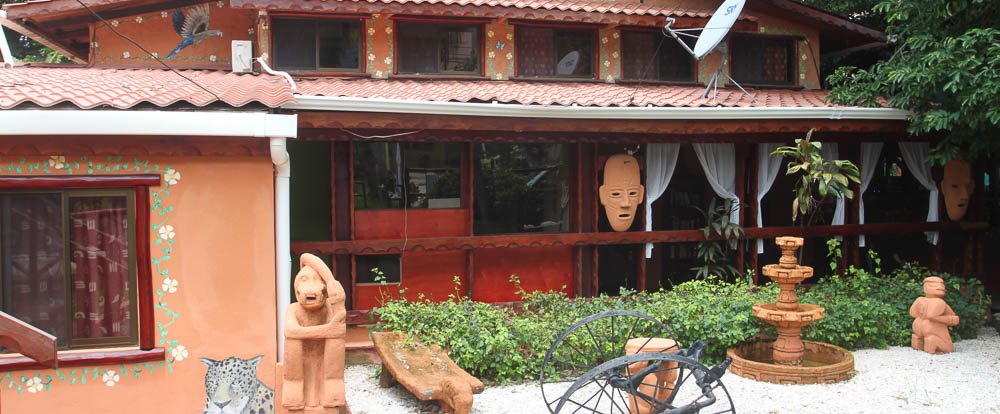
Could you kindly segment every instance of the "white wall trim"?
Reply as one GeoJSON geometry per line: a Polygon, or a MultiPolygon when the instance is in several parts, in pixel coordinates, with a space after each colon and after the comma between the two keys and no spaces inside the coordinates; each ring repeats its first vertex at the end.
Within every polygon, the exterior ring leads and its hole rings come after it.
{"type": "Polygon", "coordinates": [[[283,109],[300,110],[367,112],[478,116],[592,119],[656,119],[715,120],[730,119],[735,120],[784,119],[906,120],[910,112],[891,108],[829,107],[602,107],[556,106],[486,103],[444,102],[412,100],[340,97],[307,95],[296,95],[296,101],[282,105],[283,109]]]}
{"type": "Polygon", "coordinates": [[[282,137],[291,138],[297,137],[297,115],[281,115],[262,112],[189,111],[134,110],[48,110],[36,109],[26,110],[14,109],[0,111],[0,135],[86,135],[171,136],[257,137],[262,138],[282,137]]]}

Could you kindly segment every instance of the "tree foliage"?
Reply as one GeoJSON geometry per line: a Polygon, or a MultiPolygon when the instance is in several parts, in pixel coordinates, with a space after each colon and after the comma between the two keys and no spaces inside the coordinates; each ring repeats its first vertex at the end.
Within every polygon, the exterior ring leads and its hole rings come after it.
{"type": "Polygon", "coordinates": [[[913,112],[909,132],[916,135],[942,131],[946,136],[933,155],[935,161],[942,162],[953,157],[960,149],[973,155],[986,153],[1000,148],[995,136],[1000,129],[1000,0],[893,0],[878,3],[873,12],[885,15],[888,42],[894,49],[890,56],[868,68],[842,67],[827,79],[833,87],[829,99],[835,103],[874,107],[885,101],[891,106],[913,112]]]}
{"type": "MultiPolygon", "coordinates": [[[[11,49],[11,52],[15,60],[21,61],[34,62],[61,63],[66,60],[62,55],[17,32],[7,28],[3,28],[5,37],[11,49]]],[[[0,5],[14,3],[20,3],[24,0],[0,0],[0,5]]]]}

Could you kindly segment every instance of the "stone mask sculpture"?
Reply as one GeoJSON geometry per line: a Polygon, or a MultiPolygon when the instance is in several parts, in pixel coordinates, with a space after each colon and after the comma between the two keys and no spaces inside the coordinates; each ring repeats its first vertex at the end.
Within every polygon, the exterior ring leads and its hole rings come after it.
{"type": "Polygon", "coordinates": [[[284,332],[285,342],[282,391],[282,404],[289,412],[322,413],[338,413],[340,407],[346,407],[344,381],[346,320],[345,293],[340,283],[335,280],[331,271],[322,260],[313,255],[306,253],[300,257],[300,270],[294,280],[294,290],[297,302],[289,305],[286,315],[284,332]]]}
{"type": "Polygon", "coordinates": [[[940,183],[940,188],[944,196],[947,214],[950,219],[954,221],[960,220],[965,216],[967,209],[970,197],[974,190],[974,185],[971,175],[971,165],[959,156],[945,164],[943,177],[940,183]]]}
{"type": "Polygon", "coordinates": [[[599,189],[599,199],[604,208],[608,220],[613,230],[617,232],[627,231],[632,225],[638,205],[642,203],[644,195],[644,187],[641,183],[639,163],[634,157],[622,154],[617,154],[610,157],[606,162],[604,169],[604,180],[599,189]]]}
{"type": "Polygon", "coordinates": [[[913,348],[933,354],[938,353],[949,353],[954,351],[954,346],[948,330],[948,326],[956,326],[961,320],[944,300],[946,289],[943,279],[936,277],[929,277],[924,279],[923,285],[925,296],[915,300],[909,311],[911,317],[915,318],[912,327],[913,331],[911,344],[913,348]]]}

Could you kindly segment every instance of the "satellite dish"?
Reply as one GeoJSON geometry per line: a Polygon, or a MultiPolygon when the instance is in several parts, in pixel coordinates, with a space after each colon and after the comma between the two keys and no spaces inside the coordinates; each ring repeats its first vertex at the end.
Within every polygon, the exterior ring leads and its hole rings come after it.
{"type": "Polygon", "coordinates": [[[580,58],[580,53],[577,51],[571,51],[564,56],[557,64],[556,71],[558,75],[572,75],[575,71],[578,65],[580,58]]]}
{"type": "Polygon", "coordinates": [[[695,59],[701,59],[713,50],[725,37],[740,15],[745,4],[746,0],[726,0],[716,11],[708,21],[697,41],[693,50],[693,55],[695,59]]]}

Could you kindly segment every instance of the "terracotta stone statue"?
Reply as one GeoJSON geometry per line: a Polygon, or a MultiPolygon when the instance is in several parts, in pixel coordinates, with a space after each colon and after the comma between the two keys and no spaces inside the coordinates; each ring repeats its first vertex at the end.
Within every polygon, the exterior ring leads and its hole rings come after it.
{"type": "Polygon", "coordinates": [[[292,303],[287,310],[284,329],[285,343],[283,368],[282,405],[288,412],[321,413],[337,413],[345,404],[344,375],[346,322],[345,293],[341,285],[335,280],[331,271],[322,260],[313,255],[307,253],[300,256],[300,269],[294,280],[294,289],[297,303],[292,303]]]}
{"type": "MultiPolygon", "coordinates": [[[[673,391],[677,380],[678,368],[677,362],[666,362],[656,372],[648,374],[638,386],[638,391],[659,401],[667,401],[673,391]]],[[[634,338],[627,341],[625,347],[626,356],[642,353],[676,353],[680,348],[676,341],[664,338],[634,338]]],[[[654,411],[654,407],[647,401],[636,398],[629,398],[629,414],[648,414],[654,411]]],[[[631,363],[628,367],[628,371],[631,376],[648,367],[649,361],[631,363]]]]}
{"type": "Polygon", "coordinates": [[[610,157],[606,162],[604,169],[604,180],[599,189],[599,199],[605,210],[609,222],[614,231],[619,232],[627,231],[632,225],[638,205],[642,203],[644,195],[644,187],[641,183],[639,163],[633,156],[622,154],[617,154],[610,157]]]}
{"type": "Polygon", "coordinates": [[[940,183],[940,188],[944,196],[947,214],[950,219],[954,221],[959,221],[965,216],[967,209],[970,197],[974,190],[974,185],[971,175],[971,167],[969,163],[960,157],[956,157],[945,164],[943,177],[940,183]]]}
{"type": "Polygon", "coordinates": [[[946,290],[943,279],[936,277],[929,277],[924,279],[924,288],[925,296],[916,299],[909,311],[911,317],[915,318],[913,324],[912,347],[932,354],[954,352],[954,346],[947,327],[957,325],[960,319],[944,300],[946,290]]]}

